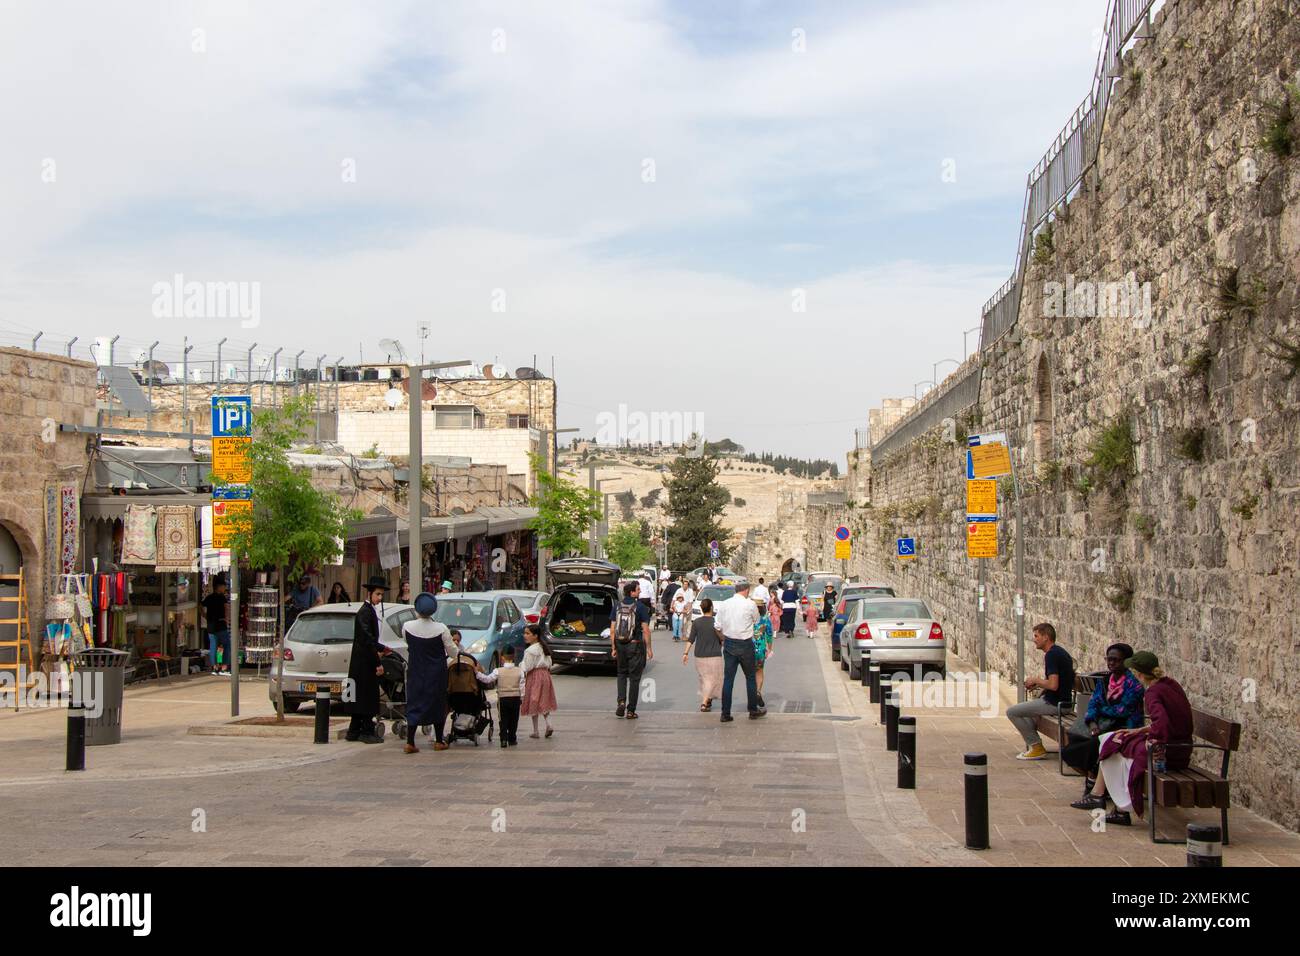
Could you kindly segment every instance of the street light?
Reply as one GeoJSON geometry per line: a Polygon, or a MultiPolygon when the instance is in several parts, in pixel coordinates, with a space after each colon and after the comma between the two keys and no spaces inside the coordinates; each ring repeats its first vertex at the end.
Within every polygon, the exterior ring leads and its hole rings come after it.
{"type": "Polygon", "coordinates": [[[595,480],[596,491],[603,496],[603,514],[601,519],[598,523],[593,525],[593,531],[591,543],[592,558],[602,557],[602,554],[597,554],[598,547],[603,552],[603,545],[598,545],[598,541],[609,536],[609,508],[608,503],[609,493],[602,490],[603,483],[616,483],[624,479],[615,477],[595,480]]]}
{"type": "Polygon", "coordinates": [[[422,541],[422,410],[422,394],[424,371],[471,365],[469,359],[446,362],[407,366],[408,405],[409,417],[408,478],[408,510],[409,532],[407,578],[414,593],[418,594],[423,582],[422,541]]]}
{"type": "Polygon", "coordinates": [[[935,384],[932,380],[922,380],[913,384],[914,393],[914,400],[918,400],[922,396],[918,396],[916,391],[919,385],[927,385],[933,388],[935,384]]]}
{"type": "Polygon", "coordinates": [[[936,383],[938,382],[937,371],[938,366],[947,363],[951,363],[958,367],[960,367],[962,363],[954,359],[944,359],[932,364],[932,380],[936,383]]]}
{"type": "MultiPolygon", "coordinates": [[[[542,439],[541,445],[543,466],[554,478],[557,472],[558,452],[558,443],[554,441],[555,436],[562,433],[580,432],[580,428],[558,429],[536,428],[542,439]]],[[[546,577],[545,570],[548,557],[539,543],[537,547],[537,587],[540,591],[546,588],[546,577]]]]}
{"type": "Polygon", "coordinates": [[[982,332],[982,325],[977,326],[963,332],[963,347],[964,359],[968,356],[967,341],[970,334],[974,332],[982,332]]]}

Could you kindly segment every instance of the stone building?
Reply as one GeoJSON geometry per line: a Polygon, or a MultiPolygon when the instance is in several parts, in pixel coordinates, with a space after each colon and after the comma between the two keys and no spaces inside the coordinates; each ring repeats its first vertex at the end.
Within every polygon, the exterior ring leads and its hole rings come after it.
{"type": "MultiPolygon", "coordinates": [[[[44,606],[47,592],[57,572],[62,542],[60,491],[70,487],[78,500],[88,465],[88,435],[58,430],[58,425],[94,425],[96,369],[91,363],[13,348],[0,348],[0,521],[0,574],[12,574],[21,569],[27,588],[33,659],[37,656],[44,625],[44,606]]],[[[69,543],[75,558],[80,538],[75,517],[69,543]]],[[[0,639],[12,641],[15,624],[0,624],[0,639]]],[[[13,589],[4,585],[0,591],[12,597],[13,589]]]]}
{"type": "MultiPolygon", "coordinates": [[[[1026,623],[1052,621],[1081,670],[1099,668],[1106,645],[1118,639],[1154,651],[1199,707],[1243,723],[1242,751],[1233,758],[1233,802],[1300,829],[1300,591],[1297,587],[1300,502],[1300,152],[1264,148],[1264,131],[1280,120],[1280,103],[1300,72],[1300,18],[1287,2],[1184,2],[1166,2],[1145,38],[1127,53],[1105,117],[1097,163],[1032,246],[1012,323],[982,343],[982,353],[878,439],[873,453],[870,507],[811,507],[807,541],[810,563],[823,563],[833,524],[848,520],[855,532],[854,573],[887,579],[934,602],[955,652],[977,659],[976,562],[965,555],[965,440],[967,432],[1004,431],[1012,445],[1023,512],[1026,623]],[[892,558],[895,536],[916,536],[919,558],[901,565],[892,558]]],[[[1000,481],[999,558],[984,559],[989,589],[987,652],[990,670],[1013,676],[1016,665],[1016,531],[1011,480],[1000,481]]],[[[1026,667],[1038,671],[1042,661],[1026,638],[1026,667]]]]}

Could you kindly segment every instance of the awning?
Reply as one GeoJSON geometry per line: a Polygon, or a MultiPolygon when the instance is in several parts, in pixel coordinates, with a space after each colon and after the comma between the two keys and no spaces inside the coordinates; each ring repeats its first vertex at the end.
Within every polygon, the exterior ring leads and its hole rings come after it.
{"type": "Polygon", "coordinates": [[[489,529],[487,533],[491,536],[529,528],[532,521],[537,517],[538,512],[536,508],[524,506],[504,506],[500,507],[480,507],[473,513],[487,519],[489,529]]]}
{"type": "Polygon", "coordinates": [[[110,520],[124,518],[127,508],[133,505],[149,505],[157,507],[168,505],[187,505],[197,509],[211,504],[211,496],[206,494],[178,494],[131,494],[123,495],[101,494],[87,494],[82,496],[80,513],[82,520],[110,520]]]}
{"type": "MultiPolygon", "coordinates": [[[[479,535],[497,535],[525,528],[536,515],[536,509],[524,507],[485,507],[469,514],[453,516],[427,517],[422,522],[422,541],[426,544],[467,538],[479,535]]],[[[409,546],[408,520],[406,516],[381,515],[364,518],[349,527],[348,540],[355,540],[394,532],[398,533],[399,547],[409,546]]]]}

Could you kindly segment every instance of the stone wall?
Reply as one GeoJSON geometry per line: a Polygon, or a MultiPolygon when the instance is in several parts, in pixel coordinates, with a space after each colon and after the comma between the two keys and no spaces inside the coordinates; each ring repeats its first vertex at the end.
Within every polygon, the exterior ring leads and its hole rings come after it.
{"type": "MultiPolygon", "coordinates": [[[[51,443],[43,440],[47,420],[54,424],[94,425],[96,369],[91,363],[13,348],[0,348],[0,490],[0,524],[12,535],[20,551],[28,593],[34,660],[39,650],[44,621],[46,550],[44,490],[47,482],[74,482],[79,488],[88,468],[88,435],[50,430],[51,443]]],[[[5,574],[16,570],[5,566],[5,574]]]]}
{"type": "MultiPolygon", "coordinates": [[[[1130,53],[1107,115],[1100,159],[1078,196],[1059,212],[1024,277],[1018,324],[997,342],[985,344],[980,400],[970,413],[926,433],[872,468],[870,506],[809,509],[807,540],[810,564],[829,564],[830,528],[846,519],[856,532],[852,574],[889,580],[934,602],[955,651],[976,658],[975,563],[964,555],[964,438],[966,431],[1007,431],[1013,445],[1023,507],[1026,623],[1051,620],[1082,669],[1099,668],[1106,645],[1118,639],[1156,652],[1196,705],[1243,723],[1242,747],[1233,764],[1234,802],[1300,829],[1300,608],[1296,574],[1300,521],[1300,375],[1300,148],[1284,158],[1260,147],[1260,131],[1300,67],[1300,19],[1283,0],[1171,2],[1157,15],[1153,37],[1130,53]],[[1150,282],[1151,314],[1055,315],[1046,283],[1123,282],[1131,274],[1138,284],[1150,282]],[[920,559],[902,566],[892,557],[893,539],[904,532],[919,538],[920,559]]],[[[1007,676],[1015,670],[1015,531],[1010,480],[1001,481],[1001,558],[985,560],[989,586],[988,667],[1007,676]]],[[[1037,672],[1042,660],[1026,638],[1027,668],[1037,672]]]]}

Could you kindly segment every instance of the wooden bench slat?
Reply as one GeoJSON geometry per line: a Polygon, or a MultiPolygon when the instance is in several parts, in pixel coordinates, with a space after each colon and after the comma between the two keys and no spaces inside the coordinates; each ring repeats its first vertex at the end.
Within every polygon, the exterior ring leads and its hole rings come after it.
{"type": "Polygon", "coordinates": [[[1240,747],[1241,724],[1237,723],[1207,712],[1193,709],[1193,736],[1230,752],[1235,752],[1240,747]]]}

